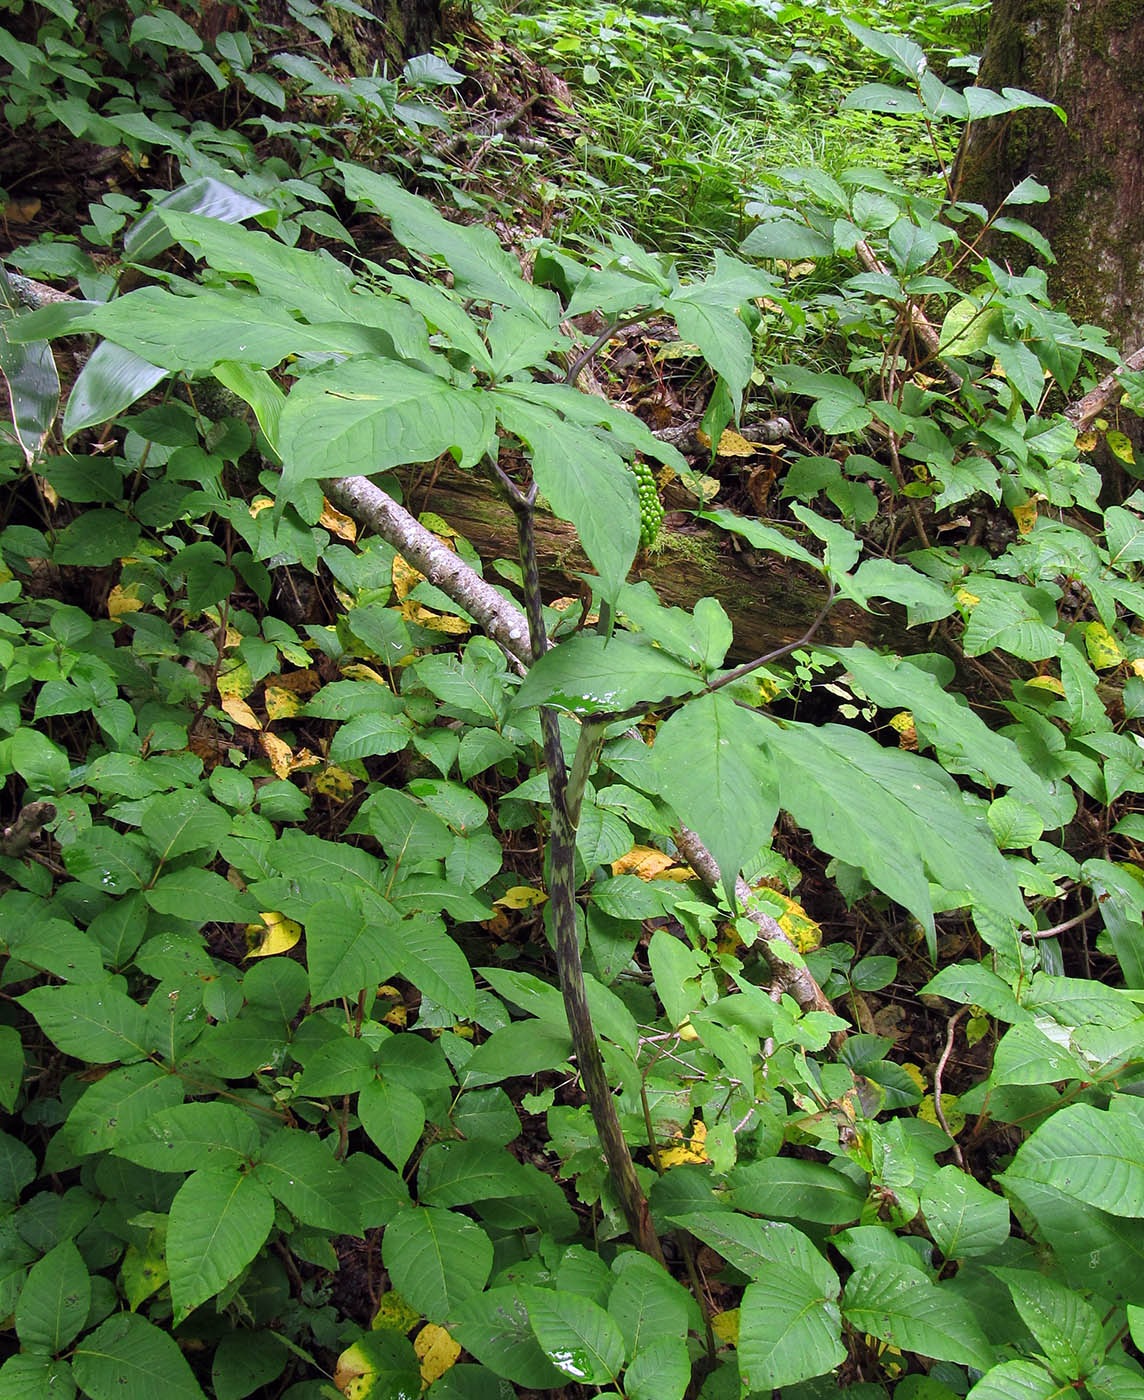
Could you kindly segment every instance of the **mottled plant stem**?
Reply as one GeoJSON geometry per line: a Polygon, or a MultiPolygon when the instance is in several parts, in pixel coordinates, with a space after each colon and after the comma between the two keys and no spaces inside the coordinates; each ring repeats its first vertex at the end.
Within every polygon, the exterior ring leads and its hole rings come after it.
{"type": "MultiPolygon", "coordinates": [[[[587,780],[603,740],[605,725],[583,722],[570,775],[565,762],[557,711],[544,705],[539,711],[551,806],[548,852],[548,894],[558,975],[578,1069],[613,1185],[632,1235],[641,1249],[662,1263],[662,1251],[620,1122],[589,1008],[577,934],[576,884],[575,879],[576,835],[587,780]]],[[[516,518],[532,656],[542,656],[549,647],[543,616],[533,525],[535,484],[523,493],[490,458],[486,465],[510,501],[516,518]]]]}

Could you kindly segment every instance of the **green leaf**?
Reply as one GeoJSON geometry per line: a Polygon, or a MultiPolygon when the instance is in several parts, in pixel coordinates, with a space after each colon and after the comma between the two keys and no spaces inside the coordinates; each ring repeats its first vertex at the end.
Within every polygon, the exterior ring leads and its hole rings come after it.
{"type": "Polygon", "coordinates": [[[1018,1269],[996,1268],[991,1271],[1005,1283],[1021,1318],[1030,1331],[1054,1374],[1063,1380],[1078,1381],[1097,1368],[1104,1356],[1104,1343],[1101,1319],[1094,1309],[1077,1291],[1052,1279],[1018,1269]]]}
{"type": "Polygon", "coordinates": [[[11,1114],[22,1085],[25,1066],[24,1050],[19,1030],[12,1025],[0,1026],[0,1105],[11,1114]]]}
{"type": "Polygon", "coordinates": [[[865,1195],[851,1180],[826,1165],[792,1158],[781,1157],[764,1159],[734,1169],[730,1178],[732,1202],[736,1207],[762,1215],[818,1221],[827,1224],[845,1224],[857,1220],[865,1195]]]}
{"type": "Polygon", "coordinates": [[[740,250],[745,256],[795,261],[832,256],[833,242],[822,233],[805,223],[793,219],[779,218],[761,223],[752,230],[740,246],[740,250]]]}
{"type": "Polygon", "coordinates": [[[558,516],[574,524],[585,551],[598,572],[604,597],[611,601],[622,587],[636,552],[640,523],[636,483],[619,454],[593,431],[561,419],[550,407],[526,401],[510,388],[495,395],[497,417],[502,426],[531,447],[533,471],[538,487],[558,516]]]}
{"type": "Polygon", "coordinates": [[[615,1382],[623,1365],[625,1353],[623,1338],[617,1325],[603,1308],[589,1299],[576,1293],[529,1287],[523,1290],[523,1298],[528,1310],[530,1324],[542,1351],[563,1376],[580,1384],[603,1385],[615,1382]]]}
{"type": "Polygon", "coordinates": [[[75,1382],[67,1362],[40,1352],[12,1354],[0,1367],[0,1400],[72,1400],[76,1393],[75,1382]]]}
{"type": "Polygon", "coordinates": [[[682,1338],[662,1337],[653,1340],[642,1350],[634,1355],[625,1372],[623,1383],[624,1395],[630,1400],[682,1400],[691,1379],[692,1367],[686,1344],[682,1338]]]}
{"type": "Polygon", "coordinates": [[[186,868],[159,877],[144,893],[147,903],[160,914],[178,917],[191,917],[199,926],[207,922],[250,922],[258,917],[258,905],[251,895],[239,890],[214,871],[186,868]]]}
{"type": "Polygon", "coordinates": [[[529,1020],[511,1023],[496,1031],[474,1051],[464,1067],[466,1076],[481,1076],[478,1082],[487,1083],[556,1068],[566,1063],[571,1053],[571,1039],[566,1026],[558,1026],[546,1021],[529,1020]]]}
{"type": "Polygon", "coordinates": [[[58,1353],[79,1333],[87,1317],[91,1299],[91,1283],[87,1268],[74,1243],[69,1239],[58,1244],[33,1265],[26,1278],[14,1315],[16,1330],[22,1347],[28,1350],[58,1353]]]}
{"type": "Polygon", "coordinates": [[[681,662],[652,646],[644,645],[620,632],[609,639],[585,631],[557,645],[533,664],[519,689],[513,706],[519,709],[548,703],[581,715],[617,712],[641,704],[651,705],[667,697],[690,694],[702,687],[702,679],[681,662]]]}
{"type": "MultiPolygon", "coordinates": [[[[216,221],[231,223],[269,212],[269,206],[213,177],[202,176],[179,187],[156,202],[126,233],[123,240],[124,257],[135,262],[149,262],[175,241],[162,217],[166,213],[182,211],[216,221]]],[[[225,33],[219,36],[219,42],[234,39],[233,35],[225,33]]]]}
{"type": "Polygon", "coordinates": [[[458,289],[475,298],[527,312],[547,325],[555,327],[561,314],[555,295],[525,282],[516,258],[504,250],[491,229],[480,225],[460,225],[447,220],[426,200],[409,193],[391,177],[348,163],[335,161],[344,181],[347,196],[369,203],[389,220],[393,236],[418,255],[441,258],[454,273],[458,289]]]}
{"type": "Polygon", "coordinates": [[[403,1170],[420,1139],[425,1127],[425,1112],[421,1100],[412,1091],[401,1084],[387,1079],[374,1079],[360,1091],[357,1110],[363,1128],[375,1145],[399,1170],[403,1170]]]}
{"type": "Polygon", "coordinates": [[[768,842],[778,809],[776,777],[767,741],[768,730],[755,713],[739,706],[725,694],[717,693],[692,700],[659,727],[653,754],[661,792],[687,826],[695,829],[709,848],[718,865],[726,891],[731,895],[742,863],[768,842]]]}
{"type": "Polygon", "coordinates": [[[869,51],[887,60],[899,74],[912,81],[918,81],[927,69],[927,62],[924,52],[916,43],[900,34],[877,31],[845,17],[843,22],[847,30],[869,51]]]}
{"type": "Polygon", "coordinates": [[[407,717],[384,714],[368,714],[358,716],[341,725],[331,741],[328,755],[330,760],[338,763],[354,759],[384,756],[401,751],[409,743],[411,727],[407,717]]]}
{"type": "Polygon", "coordinates": [[[968,890],[969,899],[1007,918],[1027,923],[1024,903],[1013,874],[997,850],[986,823],[967,809],[951,779],[936,765],[904,751],[884,749],[865,733],[833,724],[816,727],[791,724],[773,729],[770,741],[778,775],[780,803],[798,823],[810,830],[819,848],[864,871],[874,885],[916,915],[933,937],[933,911],[926,874],[947,890],[968,890]]]}
{"type": "Polygon", "coordinates": [[[184,1094],[182,1082],[164,1067],[147,1060],[114,1070],[87,1088],[70,1112],[67,1121],[69,1142],[78,1157],[111,1149],[123,1138],[133,1136],[140,1125],[162,1110],[181,1104],[184,1094]]]}
{"type": "Polygon", "coordinates": [[[315,478],[378,473],[406,463],[430,462],[452,449],[463,467],[473,465],[495,445],[494,419],[488,395],[478,390],[457,388],[444,379],[399,362],[367,357],[345,361],[307,374],[291,390],[281,416],[278,447],[284,462],[282,494],[288,500],[298,483],[315,478]]]}
{"type": "Polygon", "coordinates": [[[634,1356],[660,1338],[685,1340],[689,1326],[697,1322],[697,1305],[685,1289],[656,1261],[636,1250],[616,1255],[611,1271],[617,1276],[608,1297],[608,1311],[622,1333],[627,1355],[634,1356]]]}
{"type": "Polygon", "coordinates": [[[351,1177],[343,1163],[336,1160],[328,1146],[307,1131],[286,1127],[279,1130],[266,1144],[254,1174],[301,1223],[337,1233],[356,1235],[360,1233],[360,1207],[351,1177]]]}
{"type": "Polygon", "coordinates": [[[191,1171],[205,1166],[234,1169],[257,1159],[261,1137],[250,1115],[234,1105],[220,1102],[189,1102],[159,1111],[145,1120],[135,1133],[122,1139],[113,1149],[116,1155],[153,1170],[179,1172],[191,1171]]]}
{"type": "Polygon", "coordinates": [[[1085,1104],[1073,1104],[1056,1111],[1048,1123],[1037,1129],[1018,1150],[1008,1170],[998,1179],[1019,1189],[1023,1178],[1043,1185],[1117,1216],[1144,1217],[1144,1161],[1139,1150],[1139,1123],[1133,1116],[1100,1110],[1085,1104]]]}
{"type": "Polygon", "coordinates": [[[567,1377],[554,1366],[541,1349],[530,1324],[528,1310],[517,1285],[494,1288],[470,1298],[455,1310],[450,1331],[473,1356],[497,1376],[528,1389],[552,1389],[566,1384],[567,1377]]]}
{"type": "Polygon", "coordinates": [[[340,1354],[337,1363],[340,1390],[357,1400],[410,1400],[419,1393],[422,1384],[417,1355],[407,1338],[382,1331],[374,1331],[362,1335],[359,1340],[340,1354]]]}
{"type": "Polygon", "coordinates": [[[498,1199],[527,1193],[527,1187],[522,1180],[521,1164],[506,1151],[499,1151],[486,1140],[469,1141],[435,1144],[427,1149],[421,1160],[418,1178],[418,1195],[423,1204],[450,1207],[470,1204],[475,1201],[498,1199]]]}
{"type": "Polygon", "coordinates": [[[204,1396],[176,1342],[170,1335],[136,1314],[119,1312],[115,1314],[81,1341],[73,1353],[72,1366],[78,1383],[91,1400],[153,1400],[160,1394],[167,1400],[204,1400],[204,1396]]]}
{"type": "Polygon", "coordinates": [[[149,1050],[146,1009],[107,983],[35,988],[16,999],[33,1015],[41,1028],[61,1051],[91,1063],[104,1064],[122,1060],[126,1062],[142,1059],[149,1050]]]}
{"type": "Polygon", "coordinates": [[[19,344],[9,339],[8,331],[23,311],[4,268],[0,263],[0,374],[8,388],[11,420],[26,460],[30,463],[42,450],[55,418],[59,401],[59,380],[51,348],[45,341],[37,340],[19,344]]]}
{"type": "Polygon", "coordinates": [[[287,1346],[269,1332],[242,1329],[225,1334],[216,1349],[212,1363],[211,1378],[216,1400],[240,1400],[267,1387],[280,1376],[290,1358],[287,1346]]]}
{"type": "Polygon", "coordinates": [[[220,1291],[238,1275],[260,1250],[274,1222],[274,1200],[264,1185],[253,1176],[220,1164],[193,1172],[179,1189],[171,1203],[166,1252],[174,1311],[177,1320],[220,1291]]]}
{"type": "Polygon", "coordinates": [[[1009,1207],[1003,1198],[989,1191],[964,1171],[951,1164],[941,1168],[926,1181],[921,1198],[921,1207],[935,1243],[947,1260],[956,1260],[989,1253],[1003,1244],[1010,1232],[1009,1207]]]}
{"type": "Polygon", "coordinates": [[[158,9],[141,15],[133,22],[129,35],[129,43],[153,42],[189,54],[200,51],[203,46],[201,38],[189,25],[170,10],[158,9]]]}
{"type": "Polygon", "coordinates": [[[166,378],[168,371],[151,363],[132,351],[110,341],[102,341],[87,359],[69,394],[62,425],[65,440],[87,428],[110,421],[166,378]]]}
{"type": "Polygon", "coordinates": [[[857,1329],[905,1351],[914,1351],[933,1358],[972,1366],[984,1371],[994,1363],[993,1350],[968,1305],[956,1294],[930,1282],[915,1268],[897,1268],[886,1261],[879,1266],[863,1265],[852,1274],[844,1291],[843,1312],[848,1322],[857,1329]]]}
{"type": "Polygon", "coordinates": [[[476,992],[471,968],[466,956],[446,931],[440,919],[416,918],[406,920],[399,926],[400,954],[399,973],[414,986],[461,1019],[470,1019],[474,1013],[476,992]]]}
{"type": "Polygon", "coordinates": [[[120,511],[112,509],[98,509],[85,512],[60,531],[51,555],[58,564],[85,566],[109,565],[132,553],[140,538],[140,527],[120,511]]]}
{"type": "Polygon", "coordinates": [[[439,1207],[419,1207],[401,1212],[387,1226],[382,1239],[382,1258],[393,1285],[405,1299],[430,1321],[445,1323],[464,1303],[483,1288],[493,1265],[493,1247],[486,1234],[474,1222],[439,1207]]]}
{"type": "Polygon", "coordinates": [[[846,1357],[841,1341],[841,1316],[837,1302],[838,1280],[821,1256],[811,1270],[781,1259],[770,1263],[765,1282],[749,1284],[742,1296],[737,1350],[741,1382],[749,1392],[794,1384],[829,1371],[846,1357]]]}
{"type": "Polygon", "coordinates": [[[146,802],[139,827],[163,862],[196,850],[203,850],[214,856],[222,839],[230,830],[232,817],[225,809],[211,802],[199,793],[182,791],[177,793],[159,795],[146,802]]]}
{"type": "Polygon", "coordinates": [[[372,898],[367,912],[362,901],[324,900],[312,906],[306,919],[306,946],[312,1000],[317,1004],[342,996],[356,997],[361,990],[379,984],[395,974],[401,959],[400,934],[401,922],[395,910],[380,898],[372,898]]]}
{"type": "Polygon", "coordinates": [[[1003,1362],[989,1370],[970,1390],[966,1400],[1019,1400],[1062,1400],[1072,1392],[1072,1387],[1059,1385],[1045,1368],[1031,1361],[1016,1360],[1003,1362]]]}

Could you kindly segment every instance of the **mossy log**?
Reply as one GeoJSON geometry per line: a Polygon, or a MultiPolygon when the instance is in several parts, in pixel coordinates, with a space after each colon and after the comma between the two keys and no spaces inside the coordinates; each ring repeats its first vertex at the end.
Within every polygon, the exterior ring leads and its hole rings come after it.
{"type": "MultiPolygon", "coordinates": [[[[813,572],[789,560],[737,547],[732,536],[678,513],[670,512],[654,548],[638,555],[630,577],[651,582],[665,603],[689,609],[703,596],[715,597],[723,605],[734,626],[733,660],[746,660],[798,640],[811,624],[825,600],[822,582],[813,572]]],[[[486,562],[499,558],[517,561],[515,520],[510,508],[481,473],[460,470],[450,463],[408,475],[404,482],[405,506],[416,514],[430,509],[472,544],[486,562]]],[[[540,510],[536,519],[538,562],[547,599],[579,592],[578,574],[592,571],[571,526],[540,510]]],[[[924,648],[906,643],[901,615],[868,613],[844,600],[833,606],[814,639],[821,644],[847,645],[859,641],[875,646],[896,646],[911,651],[924,648]]]]}

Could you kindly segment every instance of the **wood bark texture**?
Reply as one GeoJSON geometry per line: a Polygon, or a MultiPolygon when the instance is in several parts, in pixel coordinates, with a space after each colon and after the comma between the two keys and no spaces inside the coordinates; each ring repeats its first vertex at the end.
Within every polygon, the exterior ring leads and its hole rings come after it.
{"type": "MultiPolygon", "coordinates": [[[[1122,355],[1144,343],[1144,5],[1138,0],[994,0],[979,82],[996,90],[1013,85],[1058,103],[1068,114],[1067,126],[1048,109],[1037,109],[970,125],[958,159],[957,195],[994,209],[1021,179],[1031,175],[1050,188],[1051,202],[1004,211],[1035,225],[1049,240],[1058,261],[1049,269],[1050,289],[1078,322],[1091,322],[1107,329],[1122,355]]],[[[989,251],[1012,259],[1016,269],[1033,259],[1027,245],[996,240],[989,251]]]]}

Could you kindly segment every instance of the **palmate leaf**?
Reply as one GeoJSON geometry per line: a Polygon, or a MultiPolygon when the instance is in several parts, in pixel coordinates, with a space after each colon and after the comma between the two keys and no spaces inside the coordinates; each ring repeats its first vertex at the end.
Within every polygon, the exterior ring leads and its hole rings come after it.
{"type": "Polygon", "coordinates": [[[193,1171],[176,1194],[171,1204],[166,1253],[175,1318],[180,1318],[230,1283],[259,1251],[273,1224],[275,1209],[272,1194],[253,1176],[222,1165],[193,1171]]]}
{"type": "Polygon", "coordinates": [[[966,891],[969,901],[1023,924],[1028,919],[1016,880],[997,849],[984,818],[977,822],[950,779],[936,764],[904,751],[885,749],[863,732],[834,724],[817,727],[793,724],[772,727],[768,741],[775,756],[781,806],[812,834],[818,847],[865,872],[872,884],[911,911],[926,928],[932,956],[935,936],[928,877],[947,890],[966,891]]]}

